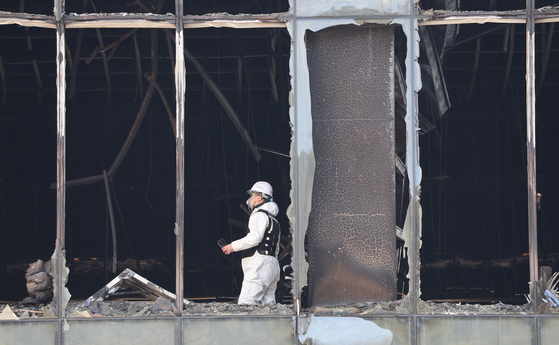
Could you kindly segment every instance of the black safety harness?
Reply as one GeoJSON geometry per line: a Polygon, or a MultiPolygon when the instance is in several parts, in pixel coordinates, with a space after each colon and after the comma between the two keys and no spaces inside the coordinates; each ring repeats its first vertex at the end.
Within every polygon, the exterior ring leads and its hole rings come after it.
{"type": "MultiPolygon", "coordinates": [[[[257,251],[262,255],[269,255],[275,257],[276,253],[276,248],[280,232],[280,225],[276,218],[267,211],[265,210],[258,210],[254,212],[261,212],[267,215],[269,220],[267,229],[265,230],[263,238],[261,242],[257,246],[241,251],[241,258],[250,257],[257,251]]],[[[251,231],[247,228],[247,234],[251,231]]]]}

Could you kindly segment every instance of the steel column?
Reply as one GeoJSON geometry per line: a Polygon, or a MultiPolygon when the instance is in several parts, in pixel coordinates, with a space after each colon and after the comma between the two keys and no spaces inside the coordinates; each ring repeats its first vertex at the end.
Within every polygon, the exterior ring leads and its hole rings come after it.
{"type": "Polygon", "coordinates": [[[412,213],[407,215],[411,221],[411,243],[409,243],[410,257],[409,255],[410,275],[410,285],[409,290],[411,307],[409,313],[413,315],[410,325],[410,344],[419,344],[418,327],[418,304],[420,300],[420,284],[418,268],[419,266],[419,251],[420,223],[421,219],[419,207],[419,187],[421,179],[421,173],[419,161],[419,140],[418,131],[420,127],[418,117],[418,94],[420,86],[416,89],[416,85],[421,79],[418,61],[420,51],[419,44],[420,40],[418,24],[415,11],[415,1],[410,1],[409,16],[404,27],[407,33],[406,76],[406,136],[407,140],[406,145],[406,162],[409,184],[410,200],[411,204],[408,211],[412,213]]]}
{"type": "Polygon", "coordinates": [[[176,219],[175,224],[176,246],[176,302],[179,313],[183,308],[184,276],[184,127],[185,105],[185,94],[186,76],[184,55],[183,16],[183,0],[177,0],[175,3],[176,11],[175,52],[176,56],[175,75],[176,99],[176,219]]]}
{"type": "Polygon", "coordinates": [[[66,179],[66,124],[65,91],[66,87],[65,78],[65,69],[66,65],[65,52],[65,29],[63,21],[64,5],[63,0],[55,0],[54,7],[57,31],[56,32],[57,51],[56,52],[57,76],[56,82],[57,86],[57,220],[56,233],[57,231],[55,254],[56,252],[55,291],[55,296],[57,303],[56,313],[59,318],[64,316],[64,308],[60,308],[63,288],[62,275],[62,257],[65,251],[65,219],[66,179]]]}
{"type": "MultiPolygon", "coordinates": [[[[528,197],[528,218],[529,240],[530,268],[530,281],[533,283],[538,280],[538,265],[537,232],[536,181],[536,156],[535,107],[535,29],[534,6],[534,0],[526,0],[528,13],[526,25],[526,103],[527,159],[527,175],[528,197]]],[[[532,302],[537,303],[537,296],[532,295],[532,302]]]]}

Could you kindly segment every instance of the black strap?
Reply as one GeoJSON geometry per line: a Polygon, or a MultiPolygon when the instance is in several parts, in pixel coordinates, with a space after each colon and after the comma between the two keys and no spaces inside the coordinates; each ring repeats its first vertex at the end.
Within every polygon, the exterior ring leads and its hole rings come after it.
{"type": "MultiPolygon", "coordinates": [[[[259,244],[254,247],[241,251],[241,258],[252,257],[257,250],[260,254],[265,255],[275,256],[276,247],[281,230],[280,225],[276,218],[267,211],[265,210],[258,210],[254,213],[261,212],[266,214],[269,220],[268,225],[264,233],[263,238],[259,244]],[[277,224],[277,230],[275,231],[274,227],[274,223],[277,224]]],[[[247,234],[251,231],[247,228],[247,234]]]]}

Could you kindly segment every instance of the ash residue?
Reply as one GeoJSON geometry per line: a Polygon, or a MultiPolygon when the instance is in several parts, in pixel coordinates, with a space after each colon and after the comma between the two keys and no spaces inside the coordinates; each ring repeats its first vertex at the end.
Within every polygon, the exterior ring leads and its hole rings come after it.
{"type": "Polygon", "coordinates": [[[2,315],[7,307],[9,307],[11,311],[16,318],[21,320],[31,318],[52,318],[56,317],[50,305],[26,305],[20,302],[18,303],[0,304],[0,319],[9,319],[9,313],[2,315]]]}
{"type": "Polygon", "coordinates": [[[433,13],[437,16],[457,16],[455,15],[470,16],[474,15],[479,16],[485,16],[489,15],[496,16],[500,15],[505,16],[518,16],[526,14],[526,10],[517,10],[495,11],[485,11],[481,10],[463,11],[439,10],[428,9],[421,11],[421,14],[428,15],[433,14],[433,13]]]}
{"type": "MultiPolygon", "coordinates": [[[[209,316],[252,315],[276,315],[289,316],[293,315],[293,306],[281,304],[269,305],[239,305],[228,302],[194,303],[186,305],[182,313],[178,313],[174,304],[167,300],[161,299],[157,301],[128,301],[124,300],[95,302],[87,305],[82,301],[70,302],[66,310],[66,317],[70,318],[143,317],[209,316]]],[[[417,314],[430,315],[498,315],[507,314],[526,315],[533,314],[532,304],[514,305],[499,303],[486,305],[443,302],[420,301],[418,305],[417,314]]],[[[328,307],[315,307],[302,310],[302,314],[312,314],[316,316],[371,315],[393,314],[406,315],[412,313],[408,299],[393,301],[360,303],[328,307]]],[[[12,303],[8,304],[0,304],[0,314],[2,314],[8,305],[17,319],[40,318],[56,318],[55,314],[50,305],[31,306],[20,303],[12,303]]],[[[539,303],[538,308],[538,314],[559,314],[559,308],[547,303],[539,303]]],[[[12,314],[6,313],[6,317],[12,314]]]]}
{"type": "Polygon", "coordinates": [[[185,316],[194,316],[198,315],[202,316],[233,315],[293,315],[292,305],[275,304],[271,305],[240,305],[229,303],[221,303],[213,302],[211,303],[195,303],[190,305],[186,305],[182,315],[185,316]]]}
{"type": "Polygon", "coordinates": [[[418,314],[432,314],[455,315],[483,315],[506,314],[527,314],[532,312],[531,308],[531,304],[517,305],[505,304],[500,302],[493,304],[484,305],[476,304],[468,304],[444,302],[421,301],[418,306],[418,314]]]}
{"type": "MultiPolygon", "coordinates": [[[[433,314],[450,315],[489,315],[518,314],[523,315],[533,313],[532,304],[517,305],[505,304],[500,302],[493,304],[481,305],[483,304],[468,304],[445,302],[420,301],[418,305],[417,313],[427,315],[433,314]]],[[[403,298],[405,299],[394,301],[361,303],[327,307],[315,307],[308,309],[303,309],[303,314],[312,314],[316,316],[361,315],[395,314],[404,315],[412,313],[408,298],[403,298]]],[[[550,304],[542,302],[539,306],[538,313],[543,314],[559,314],[559,307],[554,307],[550,304]]]]}
{"type": "Polygon", "coordinates": [[[211,316],[234,315],[293,315],[292,306],[279,304],[262,306],[258,305],[240,305],[229,303],[220,303],[216,302],[208,303],[194,303],[186,305],[182,313],[178,313],[174,304],[167,300],[161,298],[156,301],[102,301],[96,302],[86,305],[82,302],[70,302],[66,311],[67,317],[125,317],[166,316],[170,317],[175,316],[211,316]]]}
{"type": "Polygon", "coordinates": [[[544,13],[556,14],[559,9],[559,7],[555,6],[543,6],[545,7],[535,9],[536,12],[542,13],[546,14],[544,13]]]}
{"type": "Polygon", "coordinates": [[[376,302],[357,303],[345,305],[324,307],[315,307],[307,309],[303,309],[303,314],[312,314],[316,316],[345,315],[356,315],[379,314],[392,314],[402,311],[401,300],[396,301],[376,302]]]}
{"type": "Polygon", "coordinates": [[[175,314],[171,312],[156,309],[154,306],[155,302],[151,301],[98,301],[88,305],[84,302],[70,302],[66,310],[67,317],[138,317],[156,314],[163,316],[175,316],[175,314]]]}

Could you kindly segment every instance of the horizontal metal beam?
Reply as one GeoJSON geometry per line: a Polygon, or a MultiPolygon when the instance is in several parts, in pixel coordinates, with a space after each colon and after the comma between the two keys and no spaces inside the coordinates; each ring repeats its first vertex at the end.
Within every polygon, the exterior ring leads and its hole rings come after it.
{"type": "MultiPolygon", "coordinates": [[[[66,29],[87,28],[160,28],[175,29],[175,15],[169,14],[140,14],[136,13],[118,14],[112,13],[108,14],[66,14],[63,19],[66,29]]],[[[186,16],[184,22],[184,28],[208,28],[212,27],[245,28],[285,28],[287,19],[278,19],[279,15],[241,15],[235,16],[213,15],[206,15],[202,16],[186,16]]],[[[0,25],[7,25],[14,24],[29,27],[36,27],[56,29],[56,24],[54,16],[21,13],[3,12],[0,15],[0,25]]]]}
{"type": "Polygon", "coordinates": [[[174,29],[175,25],[175,16],[168,14],[165,15],[157,14],[82,14],[69,14],[65,16],[64,20],[67,29],[80,28],[169,28],[174,29]]]}
{"type": "Polygon", "coordinates": [[[43,28],[56,29],[56,22],[53,16],[43,15],[39,15],[20,13],[2,12],[0,15],[0,25],[8,25],[13,24],[20,25],[26,27],[38,27],[43,28]]]}
{"type": "MultiPolygon", "coordinates": [[[[526,23],[528,15],[527,10],[501,11],[489,11],[483,12],[471,11],[436,11],[428,10],[421,13],[424,18],[418,25],[439,25],[462,24],[470,24],[475,23],[479,24],[490,23],[526,23]]],[[[534,15],[536,25],[542,23],[559,22],[559,7],[551,7],[538,10],[534,15]]]]}
{"type": "MultiPolygon", "coordinates": [[[[101,175],[98,175],[82,178],[66,181],[66,188],[71,187],[84,185],[96,183],[102,181],[104,178],[103,174],[99,174],[101,175]]],[[[50,188],[56,188],[56,183],[52,183],[50,188]]]]}
{"type": "MultiPolygon", "coordinates": [[[[63,19],[67,29],[84,28],[163,28],[174,29],[176,16],[169,14],[68,14],[63,19]]],[[[525,23],[527,15],[525,9],[515,11],[462,12],[446,11],[424,11],[417,17],[422,19],[418,25],[439,25],[483,23],[525,23]]],[[[217,27],[240,28],[285,28],[287,22],[295,18],[287,14],[223,16],[225,15],[190,16],[185,16],[184,29],[217,27]]],[[[0,25],[15,24],[28,27],[36,27],[56,29],[54,16],[21,13],[3,12],[0,16],[0,25]]],[[[535,14],[535,24],[559,22],[559,8],[552,8],[535,14]]],[[[354,16],[353,19],[394,19],[401,16],[354,16]]],[[[312,19],[322,19],[320,16],[312,19]]]]}

